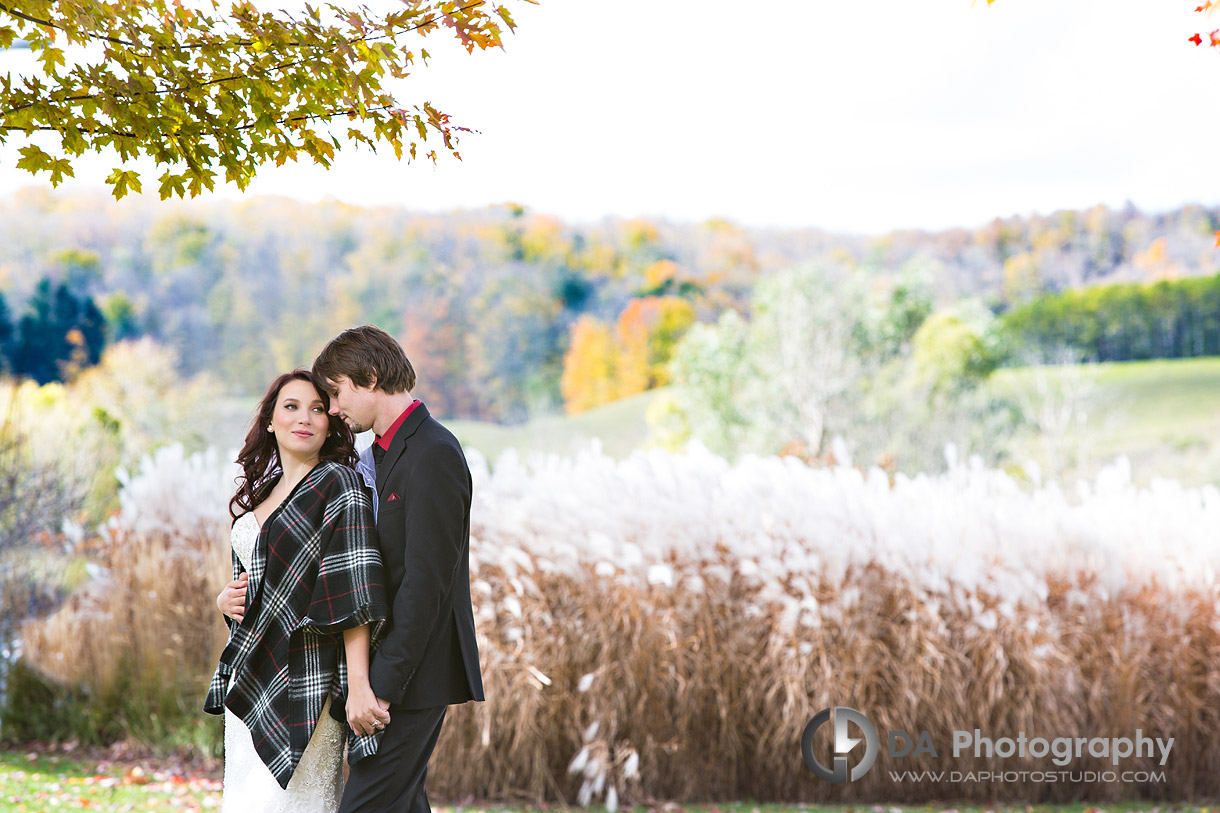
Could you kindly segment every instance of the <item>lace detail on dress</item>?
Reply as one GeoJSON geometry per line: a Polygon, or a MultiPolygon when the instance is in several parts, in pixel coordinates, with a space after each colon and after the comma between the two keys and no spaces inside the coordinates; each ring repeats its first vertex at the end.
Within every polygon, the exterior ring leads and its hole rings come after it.
{"type": "MultiPolygon", "coordinates": [[[[342,761],[346,727],[330,717],[328,697],[313,734],[286,789],[281,788],[254,748],[251,733],[242,720],[226,708],[224,713],[225,725],[225,759],[222,809],[224,813],[333,813],[338,810],[342,789],[342,761]]],[[[238,519],[232,527],[231,544],[243,566],[247,569],[261,529],[252,511],[238,519]]]]}
{"type": "Polygon", "coordinates": [[[254,549],[261,531],[261,529],[253,512],[248,512],[237,519],[232,527],[231,536],[231,544],[243,567],[249,572],[254,549]]]}
{"type": "Polygon", "coordinates": [[[254,748],[250,732],[241,720],[229,710],[225,710],[225,759],[222,813],[335,813],[338,809],[342,791],[342,761],[345,733],[342,725],[329,716],[329,697],[313,735],[286,789],[281,788],[254,748]]]}

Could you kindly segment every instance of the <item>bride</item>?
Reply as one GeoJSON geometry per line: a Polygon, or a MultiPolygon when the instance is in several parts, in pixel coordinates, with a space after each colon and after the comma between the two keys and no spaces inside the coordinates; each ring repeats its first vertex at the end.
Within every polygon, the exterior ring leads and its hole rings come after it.
{"type": "Polygon", "coordinates": [[[352,466],[356,460],[351,432],[343,421],[328,415],[329,397],[304,370],[278,376],[270,385],[237,461],[244,471],[231,502],[234,579],[219,594],[215,603],[226,617],[230,635],[209,688],[204,711],[225,715],[225,765],[223,809],[232,813],[247,811],[337,811],[341,794],[343,748],[346,741],[351,762],[374,753],[390,714],[379,707],[368,681],[369,652],[387,615],[371,498],[352,466]],[[344,713],[330,712],[332,701],[345,705],[344,713]]]}

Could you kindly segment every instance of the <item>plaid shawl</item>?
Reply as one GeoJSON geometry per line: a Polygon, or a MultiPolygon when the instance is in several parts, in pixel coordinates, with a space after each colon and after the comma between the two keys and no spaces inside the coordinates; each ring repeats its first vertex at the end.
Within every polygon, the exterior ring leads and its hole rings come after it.
{"type": "MultiPolygon", "coordinates": [[[[371,623],[372,640],[377,643],[388,610],[371,500],[358,474],[338,463],[322,462],[309,472],[264,524],[253,552],[247,591],[247,609],[241,624],[230,622],[230,636],[209,687],[203,711],[220,715],[226,705],[251,730],[256,750],[282,787],[286,787],[313,733],[328,694],[334,703],[345,703],[347,683],[343,630],[371,623]]],[[[376,752],[381,734],[359,737],[348,727],[349,758],[352,762],[376,752]]],[[[244,570],[234,553],[234,579],[244,570]]]]}

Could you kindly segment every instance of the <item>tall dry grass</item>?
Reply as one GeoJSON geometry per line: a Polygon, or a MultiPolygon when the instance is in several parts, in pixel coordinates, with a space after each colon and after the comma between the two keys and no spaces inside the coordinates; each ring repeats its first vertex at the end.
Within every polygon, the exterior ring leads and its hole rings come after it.
{"type": "MultiPolygon", "coordinates": [[[[456,709],[444,731],[430,777],[442,796],[578,800],[585,782],[592,780],[599,800],[612,785],[618,800],[924,801],[942,799],[1050,801],[1213,798],[1220,789],[1220,752],[1214,735],[1220,725],[1220,614],[1209,590],[1167,597],[1157,590],[1130,591],[1100,602],[1076,603],[1068,595],[1081,585],[1056,584],[1044,605],[981,631],[968,611],[947,605],[934,612],[902,578],[880,568],[853,569],[844,582],[818,584],[819,600],[832,604],[850,590],[862,593],[851,614],[825,622],[816,636],[778,636],[778,610],[751,617],[744,611],[758,595],[736,579],[720,583],[708,569],[695,566],[683,570],[708,580],[701,598],[677,591],[543,577],[537,595],[521,600],[528,633],[516,644],[503,635],[519,622],[507,618],[481,625],[487,703],[456,709]],[[896,784],[888,770],[1058,770],[1048,760],[951,757],[952,731],[977,728],[992,736],[1134,737],[1137,728],[1147,736],[1175,737],[1165,782],[1136,787],[1117,784],[896,784]],[[883,753],[864,779],[842,787],[819,781],[803,766],[799,745],[803,727],[818,709],[842,704],[863,710],[880,732],[883,753]],[[886,731],[928,731],[940,755],[890,759],[885,752],[886,731]],[[573,777],[566,769],[585,750],[584,770],[573,777]],[[625,764],[638,759],[638,775],[630,777],[625,764]],[[594,675],[587,691],[579,691],[582,676],[594,675]]],[[[1073,772],[1111,770],[1110,760],[1087,757],[1071,765],[1073,772]]],[[[1124,760],[1125,770],[1162,770],[1156,758],[1124,760]]]]}
{"type": "MultiPolygon", "coordinates": [[[[476,486],[472,533],[472,584],[487,702],[452,708],[430,770],[430,788],[437,797],[620,804],[650,799],[835,801],[1196,799],[1220,794],[1220,677],[1219,492],[1161,484],[1137,489],[1120,466],[1068,495],[1054,486],[1022,487],[1004,474],[958,463],[945,476],[890,479],[845,468],[816,470],[794,460],[748,459],[735,466],[694,448],[685,455],[640,454],[620,463],[593,453],[576,459],[502,457],[493,473],[472,454],[476,486]],[[1042,737],[1174,737],[1164,783],[946,784],[893,782],[887,770],[1059,770],[1047,760],[952,757],[951,732],[976,728],[993,737],[1042,737]],[[883,738],[877,766],[861,780],[841,787],[820,781],[803,766],[801,730],[817,710],[840,704],[862,710],[883,738]],[[928,731],[940,754],[890,759],[884,748],[887,730],[928,731]]],[[[207,538],[162,526],[128,533],[121,518],[112,532],[111,581],[26,634],[35,662],[67,679],[200,699],[224,630],[211,601],[228,570],[223,528],[207,538]]],[[[152,461],[124,490],[164,504],[176,496],[151,484],[174,481],[152,461]]],[[[1086,756],[1064,771],[1108,770],[1110,761],[1086,756]]],[[[1162,770],[1155,759],[1129,758],[1122,770],[1162,770]]],[[[134,496],[123,517],[140,515],[134,496]]]]}
{"type": "Polygon", "coordinates": [[[207,596],[215,596],[231,568],[228,548],[220,542],[228,522],[207,504],[220,499],[232,476],[212,452],[187,458],[180,447],[165,447],[144,462],[144,470],[135,477],[120,469],[122,514],[80,548],[92,557],[97,575],[49,617],[21,627],[26,664],[72,690],[66,697],[34,682],[32,690],[55,697],[57,708],[26,708],[18,692],[4,712],[10,735],[42,739],[68,736],[93,742],[129,737],[153,744],[185,745],[212,752],[220,746],[222,730],[214,720],[199,713],[200,678],[208,679],[228,633],[207,596]]]}

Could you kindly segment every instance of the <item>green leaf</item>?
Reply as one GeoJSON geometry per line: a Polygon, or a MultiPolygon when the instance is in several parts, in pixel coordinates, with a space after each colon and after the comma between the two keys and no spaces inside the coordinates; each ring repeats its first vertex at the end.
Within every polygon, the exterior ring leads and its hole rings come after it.
{"type": "Polygon", "coordinates": [[[51,173],[51,182],[53,187],[57,187],[62,181],[65,176],[70,177],[74,177],[74,172],[71,163],[68,159],[56,159],[52,161],[50,169],[51,173]]]}
{"type": "Polygon", "coordinates": [[[159,193],[162,200],[167,199],[172,196],[185,197],[184,175],[175,174],[167,170],[160,178],[160,184],[159,193]]]}
{"type": "Polygon", "coordinates": [[[141,193],[141,186],[138,173],[117,168],[106,178],[106,183],[111,184],[113,194],[116,200],[120,200],[129,192],[141,193]]]}
{"type": "Polygon", "coordinates": [[[17,161],[17,169],[23,169],[33,174],[48,168],[53,160],[51,156],[36,145],[28,145],[19,149],[19,154],[23,157],[17,161]]]}
{"type": "Polygon", "coordinates": [[[51,0],[29,0],[22,7],[48,24],[31,24],[0,12],[0,52],[23,40],[43,68],[29,76],[0,75],[0,107],[6,127],[0,139],[21,140],[16,167],[35,174],[46,171],[55,185],[72,176],[75,160],[86,152],[114,150],[121,162],[107,180],[116,199],[139,190],[139,175],[124,168],[132,161],[149,160],[159,168],[161,198],[209,189],[219,173],[238,186],[246,186],[262,162],[296,160],[302,151],[329,167],[337,150],[356,144],[391,144],[398,156],[439,138],[455,154],[453,136],[463,131],[430,106],[402,102],[385,86],[391,77],[406,77],[417,53],[426,66],[431,56],[427,49],[406,50],[404,42],[429,35],[457,40],[469,50],[499,43],[501,24],[512,31],[516,22],[507,10],[487,3],[466,9],[464,0],[405,0],[398,10],[379,15],[362,4],[330,3],[325,20],[316,8],[296,16],[283,11],[260,11],[253,2],[183,4],[177,0],[129,0],[100,3],[56,3],[51,0]],[[56,159],[29,141],[35,129],[53,131],[65,157],[56,159]],[[344,115],[353,125],[324,138],[310,129],[317,120],[334,127],[344,115]],[[404,141],[404,129],[412,125],[399,110],[414,109],[416,140],[404,141]],[[97,47],[73,48],[73,66],[67,68],[66,48],[93,42],[97,47]]]}

